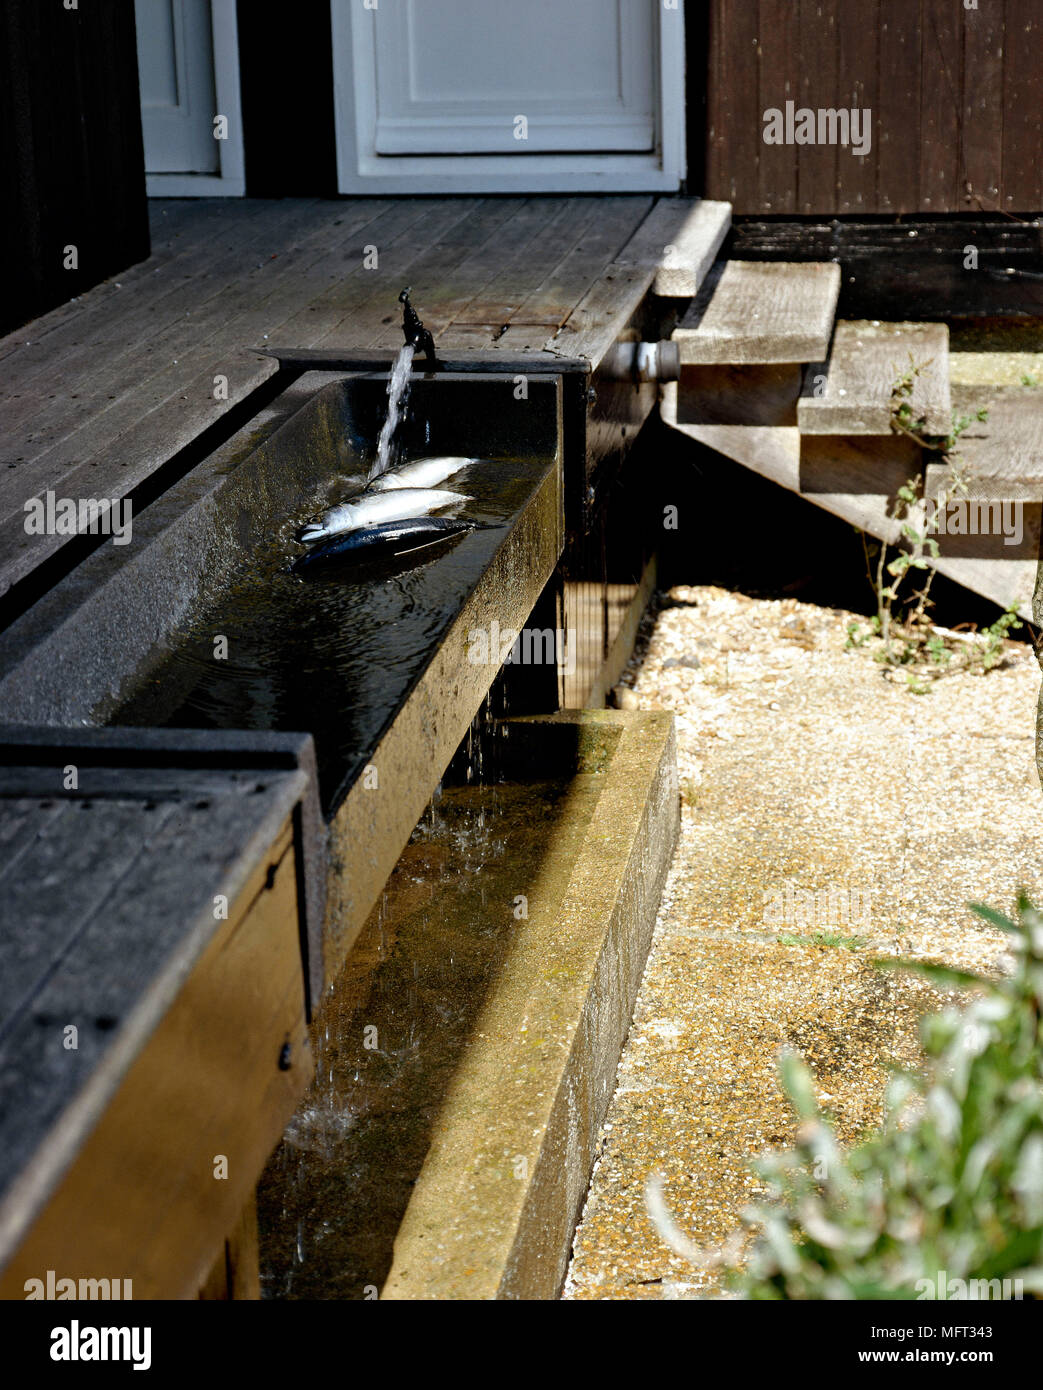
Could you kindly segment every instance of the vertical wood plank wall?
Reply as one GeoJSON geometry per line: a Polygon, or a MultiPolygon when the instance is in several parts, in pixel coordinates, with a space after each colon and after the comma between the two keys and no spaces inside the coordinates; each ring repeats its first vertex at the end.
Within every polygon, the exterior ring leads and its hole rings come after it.
{"type": "Polygon", "coordinates": [[[61,0],[1,0],[0,19],[0,250],[5,278],[0,300],[0,332],[7,331],[146,257],[150,250],[138,81],[134,8],[129,0],[81,0],[76,9],[66,9],[61,0]],[[77,247],[78,268],[65,267],[67,246],[77,247]]]}
{"type": "Polygon", "coordinates": [[[978,9],[965,9],[963,0],[709,0],[706,196],[731,201],[737,214],[1038,213],[1043,203],[1043,0],[978,0],[978,9]],[[865,107],[872,109],[872,149],[864,159],[837,145],[765,145],[763,113],[770,107],[784,109],[787,99],[811,109],[865,107]]]}

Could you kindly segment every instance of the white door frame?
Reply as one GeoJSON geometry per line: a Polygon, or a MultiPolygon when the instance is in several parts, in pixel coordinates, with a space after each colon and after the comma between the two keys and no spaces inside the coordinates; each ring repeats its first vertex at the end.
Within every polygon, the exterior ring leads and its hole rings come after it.
{"type": "Polygon", "coordinates": [[[227,139],[214,140],[218,147],[220,172],[216,174],[190,174],[180,173],[146,174],[146,191],[148,197],[201,197],[224,196],[242,197],[245,193],[245,163],[240,91],[240,80],[236,0],[211,0],[211,8],[216,107],[215,115],[225,115],[228,123],[227,139]]]}
{"type": "Polygon", "coordinates": [[[364,7],[361,0],[331,0],[331,11],[338,188],[341,194],[472,193],[676,192],[685,174],[685,75],[683,3],[668,7],[665,0],[656,0],[659,29],[657,128],[656,150],[648,153],[595,155],[554,155],[378,156],[375,150],[376,75],[373,7],[364,7]]]}

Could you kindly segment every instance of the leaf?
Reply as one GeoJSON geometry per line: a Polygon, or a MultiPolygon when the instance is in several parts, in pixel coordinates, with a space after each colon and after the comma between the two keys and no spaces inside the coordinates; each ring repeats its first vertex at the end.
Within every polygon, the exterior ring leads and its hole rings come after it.
{"type": "Polygon", "coordinates": [[[974,988],[994,985],[994,981],[970,972],[929,962],[922,962],[898,959],[879,958],[873,961],[873,966],[878,969],[900,970],[920,975],[942,988],[974,988]]]}
{"type": "Polygon", "coordinates": [[[810,1070],[799,1056],[791,1048],[784,1048],[780,1054],[779,1063],[780,1080],[796,1111],[802,1119],[818,1119],[820,1115],[819,1107],[814,1093],[813,1079],[810,1070]]]}
{"type": "Polygon", "coordinates": [[[1021,937],[1023,932],[1018,925],[1002,914],[983,904],[972,901],[966,904],[969,909],[980,917],[1010,934],[1021,937]]]}
{"type": "Polygon", "coordinates": [[[1001,1277],[1020,1266],[1038,1260],[1043,1242],[1043,1227],[1038,1226],[1029,1230],[1020,1232],[1002,1248],[983,1263],[974,1272],[974,1277],[987,1278],[1001,1277]]]}

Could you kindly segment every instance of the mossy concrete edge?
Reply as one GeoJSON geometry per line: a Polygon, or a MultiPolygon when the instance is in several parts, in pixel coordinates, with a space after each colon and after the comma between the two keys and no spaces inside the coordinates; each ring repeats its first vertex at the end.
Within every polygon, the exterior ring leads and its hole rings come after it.
{"type": "Polygon", "coordinates": [[[395,1242],[394,1260],[380,1297],[387,1299],[553,1299],[561,1290],[575,1225],[596,1154],[598,1132],[613,1092],[618,1059],[628,1031],[662,891],[680,827],[673,715],[611,711],[582,711],[549,717],[547,723],[571,720],[585,730],[604,725],[618,735],[603,771],[604,783],[578,853],[568,866],[550,859],[537,871],[529,896],[529,913],[493,991],[484,1005],[435,1127],[432,1143],[395,1242]]]}

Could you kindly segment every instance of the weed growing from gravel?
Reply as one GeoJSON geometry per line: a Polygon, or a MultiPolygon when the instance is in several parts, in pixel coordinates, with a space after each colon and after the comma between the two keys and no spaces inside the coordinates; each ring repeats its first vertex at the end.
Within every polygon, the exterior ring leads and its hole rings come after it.
{"type": "MultiPolygon", "coordinates": [[[[940,554],[937,540],[938,510],[929,515],[920,505],[923,500],[923,475],[908,479],[898,490],[890,518],[899,523],[901,542],[893,548],[863,536],[868,572],[876,594],[877,612],[867,623],[849,622],[845,650],[874,645],[874,656],[892,678],[903,676],[910,693],[927,694],[931,684],[944,675],[965,671],[981,675],[1002,662],[1009,633],[1023,626],[1013,602],[995,622],[980,632],[953,631],[937,627],[930,621],[931,588],[936,571],[933,564],[940,554]],[[918,571],[924,579],[919,590],[904,585],[918,571]]],[[[945,436],[928,434],[924,417],[914,417],[911,399],[916,379],[929,363],[916,363],[911,357],[909,368],[898,376],[892,388],[892,428],[927,449],[933,461],[946,461],[950,470],[949,496],[967,497],[968,481],[957,466],[955,449],[961,434],[975,421],[988,420],[987,408],[970,415],[953,414],[951,431],[945,436]]]]}
{"type": "Polygon", "coordinates": [[[783,934],[777,937],[778,944],[794,946],[814,945],[821,947],[838,947],[852,951],[856,951],[862,948],[864,943],[860,937],[846,937],[837,933],[825,932],[818,932],[806,937],[790,934],[783,934]]]}

